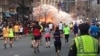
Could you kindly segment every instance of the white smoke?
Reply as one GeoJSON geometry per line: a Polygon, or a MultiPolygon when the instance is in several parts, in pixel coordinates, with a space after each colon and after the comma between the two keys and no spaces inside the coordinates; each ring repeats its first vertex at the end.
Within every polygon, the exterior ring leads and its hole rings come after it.
{"type": "Polygon", "coordinates": [[[68,23],[72,22],[72,18],[71,15],[61,10],[59,10],[55,7],[51,5],[43,4],[37,7],[33,8],[33,16],[37,17],[42,16],[40,17],[45,17],[45,15],[49,15],[48,14],[52,16],[53,20],[53,23],[57,24],[61,21],[66,24],[70,24],[68,23]]]}

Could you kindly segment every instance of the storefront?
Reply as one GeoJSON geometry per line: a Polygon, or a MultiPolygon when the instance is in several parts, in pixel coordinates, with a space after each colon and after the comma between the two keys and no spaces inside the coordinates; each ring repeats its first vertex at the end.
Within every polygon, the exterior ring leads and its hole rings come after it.
{"type": "Polygon", "coordinates": [[[2,22],[2,6],[0,6],[0,22],[2,22]]]}

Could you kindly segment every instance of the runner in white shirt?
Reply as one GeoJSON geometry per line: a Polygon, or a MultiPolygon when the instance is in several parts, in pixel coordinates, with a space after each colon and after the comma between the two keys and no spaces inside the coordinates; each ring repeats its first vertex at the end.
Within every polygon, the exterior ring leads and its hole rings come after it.
{"type": "Polygon", "coordinates": [[[53,24],[51,23],[50,22],[49,27],[50,31],[54,30],[53,29],[53,24]]]}
{"type": "Polygon", "coordinates": [[[58,25],[60,31],[62,34],[63,28],[63,23],[61,21],[58,25]]]}
{"type": "Polygon", "coordinates": [[[22,37],[23,33],[23,27],[24,26],[20,25],[20,39],[22,37]]]}

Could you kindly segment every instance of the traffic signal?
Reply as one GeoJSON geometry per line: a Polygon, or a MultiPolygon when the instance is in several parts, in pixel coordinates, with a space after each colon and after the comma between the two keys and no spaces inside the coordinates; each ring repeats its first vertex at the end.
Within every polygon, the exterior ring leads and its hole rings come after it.
{"type": "Polygon", "coordinates": [[[97,0],[97,4],[100,4],[100,0],[97,0]]]}

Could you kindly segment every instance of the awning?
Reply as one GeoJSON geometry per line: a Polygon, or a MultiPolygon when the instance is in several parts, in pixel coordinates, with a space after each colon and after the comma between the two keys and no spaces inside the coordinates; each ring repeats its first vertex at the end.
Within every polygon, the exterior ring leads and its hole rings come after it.
{"type": "Polygon", "coordinates": [[[8,13],[12,16],[16,15],[16,13],[9,12],[11,13],[8,13]]]}
{"type": "Polygon", "coordinates": [[[4,12],[4,17],[11,17],[11,16],[8,12],[4,12]]]}

